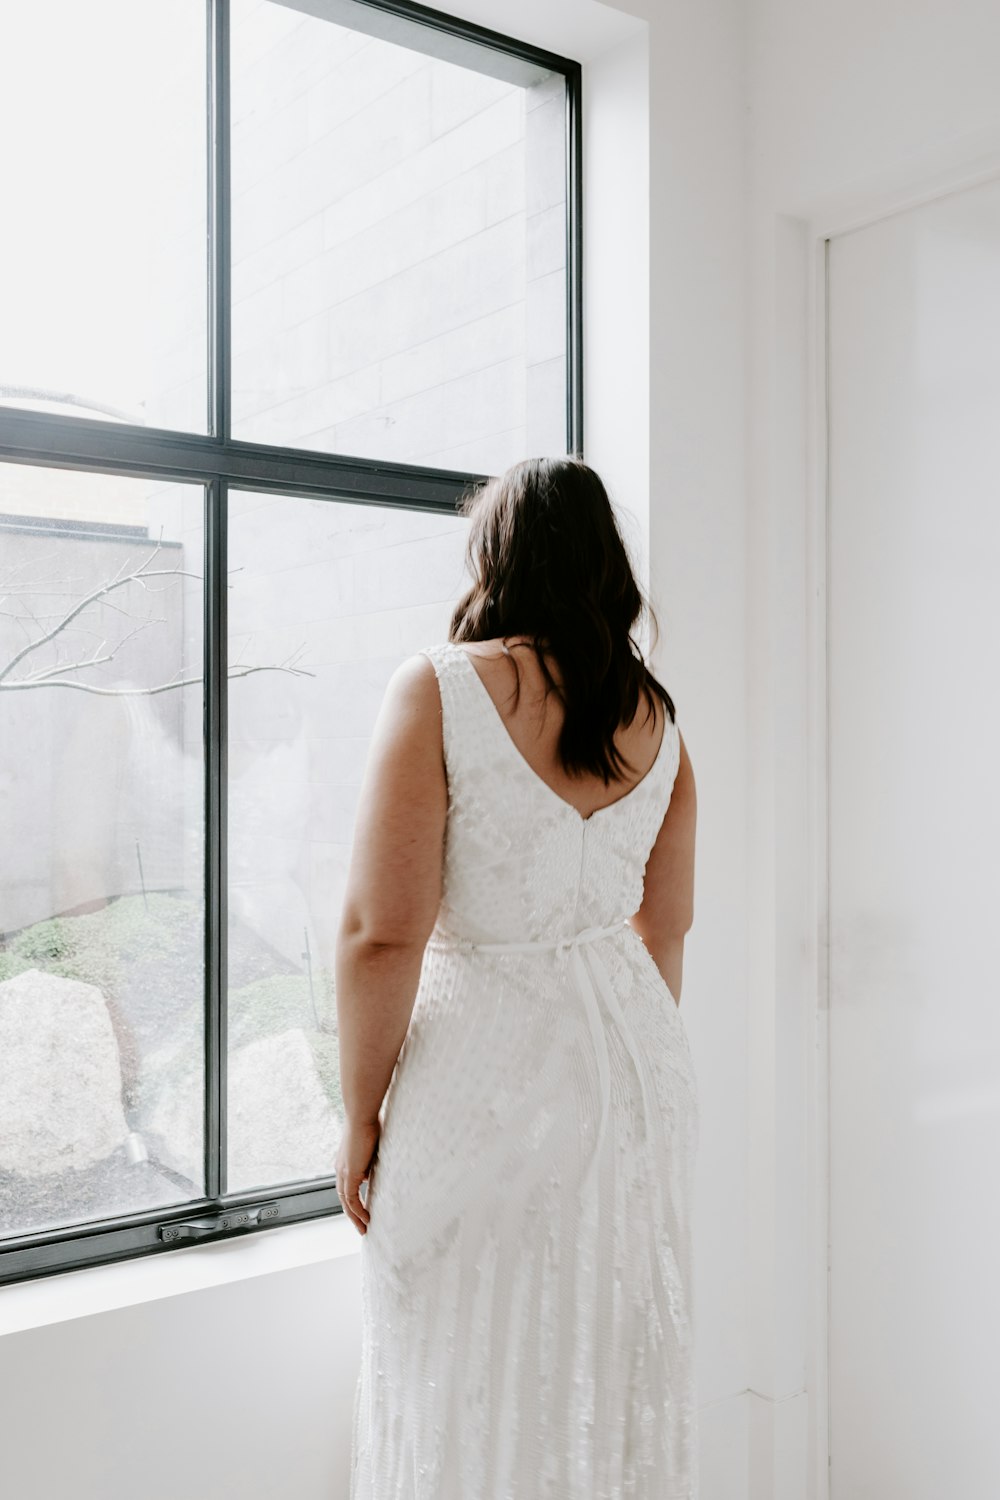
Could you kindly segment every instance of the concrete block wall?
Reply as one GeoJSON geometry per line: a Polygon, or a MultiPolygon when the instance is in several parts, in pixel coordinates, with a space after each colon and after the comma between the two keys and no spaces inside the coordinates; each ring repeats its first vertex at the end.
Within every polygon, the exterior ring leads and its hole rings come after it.
{"type": "Polygon", "coordinates": [[[229,868],[231,913],[293,962],[299,962],[307,929],[313,960],[330,967],[352,836],[354,814],[371,733],[389,675],[406,655],[446,636],[452,605],[462,587],[466,523],[461,518],[335,502],[232,494],[229,533],[231,585],[229,608],[231,662],[280,664],[290,658],[313,676],[268,672],[231,680],[229,688],[229,868]]]}
{"type": "MultiPolygon", "coordinates": [[[[526,89],[309,16],[284,5],[240,0],[232,8],[233,419],[236,438],[491,473],[528,453],[565,452],[565,84],[557,75],[526,89]]],[[[230,535],[232,659],[275,664],[298,647],[314,679],[263,673],[230,683],[230,875],[232,909],[287,957],[298,960],[307,928],[314,954],[329,963],[366,745],[388,675],[400,657],[443,634],[462,578],[463,523],[389,512],[234,494],[230,535]]],[[[150,403],[150,421],[167,426],[190,411],[199,380],[193,369],[150,403]]],[[[189,342],[198,344],[201,326],[192,320],[189,342]]]]}
{"type": "MultiPolygon", "coordinates": [[[[110,697],[53,685],[5,694],[0,772],[2,818],[7,852],[0,889],[0,931],[8,934],[57,914],[98,907],[114,897],[146,889],[200,888],[203,841],[199,688],[110,697]],[[190,736],[196,718],[199,738],[190,736]]],[[[89,593],[148,562],[156,569],[188,569],[187,549],[167,533],[160,554],[153,559],[157,531],[144,535],[147,512],[140,485],[104,476],[105,512],[118,512],[119,522],[39,522],[27,508],[43,494],[37,483],[7,493],[12,505],[22,502],[26,511],[0,515],[0,540],[6,576],[15,581],[12,609],[0,621],[0,661],[6,663],[31,639],[38,640],[89,593]]],[[[95,603],[15,668],[13,680],[65,666],[56,676],[106,689],[154,687],[182,675],[199,675],[202,660],[200,588],[186,580],[155,577],[145,586],[134,582],[95,603]],[[101,666],[71,667],[95,655],[112,658],[101,666]]],[[[80,510],[74,475],[25,470],[35,480],[46,477],[50,512],[80,510]]],[[[172,486],[174,504],[200,534],[199,492],[191,487],[172,486]]]]}
{"type": "MultiPolygon", "coordinates": [[[[269,2],[239,0],[232,12],[233,422],[237,438],[360,456],[495,473],[527,453],[565,452],[565,108],[563,79],[554,75],[527,89],[269,2]]],[[[193,298],[191,323],[176,339],[161,392],[148,404],[151,424],[186,425],[202,388],[199,367],[184,351],[202,348],[203,334],[193,298]]]]}

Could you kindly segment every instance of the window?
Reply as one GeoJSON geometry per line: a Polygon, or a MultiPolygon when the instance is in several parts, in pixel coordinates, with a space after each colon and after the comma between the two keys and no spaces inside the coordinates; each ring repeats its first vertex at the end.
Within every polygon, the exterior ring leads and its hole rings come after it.
{"type": "Polygon", "coordinates": [[[465,526],[456,508],[470,484],[527,454],[580,452],[579,68],[573,63],[400,0],[169,0],[136,7],[131,0],[40,0],[3,18],[0,117],[21,143],[5,192],[11,233],[0,244],[0,819],[0,1280],[19,1279],[337,1211],[332,1169],[342,1122],[332,948],[368,738],[387,678],[403,656],[442,636],[463,581],[465,526]]]}

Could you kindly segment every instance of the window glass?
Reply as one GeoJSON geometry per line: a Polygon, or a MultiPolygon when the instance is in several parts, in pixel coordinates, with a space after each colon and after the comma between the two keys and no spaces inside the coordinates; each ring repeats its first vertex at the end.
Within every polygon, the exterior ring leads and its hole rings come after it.
{"type": "Polygon", "coordinates": [[[0,30],[0,125],[5,141],[0,291],[0,1280],[162,1248],[162,1218],[203,1213],[207,1192],[282,1194],[289,1219],[327,1210],[342,1121],[334,971],[335,940],[368,742],[389,675],[404,657],[444,637],[464,576],[468,523],[453,508],[470,475],[498,472],[525,455],[566,453],[570,295],[567,88],[578,89],[578,67],[439,17],[432,26],[379,0],[87,0],[26,0],[7,9],[0,30]],[[226,644],[204,635],[228,627],[227,744],[207,746],[206,677],[226,644]],[[206,1026],[206,978],[221,970],[227,1056],[206,1026]],[[220,824],[206,805],[206,749],[226,752],[219,769],[220,824]],[[356,458],[379,463],[378,501],[358,502],[356,458]],[[227,930],[206,923],[206,856],[211,897],[226,883],[227,930]],[[224,600],[210,596],[221,552],[228,553],[224,600]],[[219,530],[206,528],[208,495],[220,498],[219,530]],[[209,393],[232,430],[214,431],[209,393]],[[210,309],[210,267],[223,266],[210,309]]]}
{"type": "Polygon", "coordinates": [[[134,0],[21,0],[4,6],[0,52],[0,137],[3,141],[4,232],[0,236],[0,404],[145,425],[205,432],[207,403],[206,280],[206,29],[204,0],[136,4],[134,0]]]}
{"type": "Polygon", "coordinates": [[[203,909],[202,593],[203,489],[16,465],[0,466],[0,827],[0,1237],[185,1201],[203,1194],[203,909]]]}
{"type": "Polygon", "coordinates": [[[497,472],[528,454],[566,452],[566,105],[564,77],[524,67],[524,82],[494,76],[415,48],[434,45],[437,32],[409,27],[406,46],[363,31],[375,13],[339,2],[334,13],[356,20],[341,25],[278,3],[236,0],[232,7],[233,431],[241,439],[474,472],[497,472]]]}
{"type": "Polygon", "coordinates": [[[230,1191],[332,1174],[343,1120],[333,980],[334,948],[358,794],[371,732],[388,678],[405,656],[446,637],[451,612],[465,581],[464,554],[468,523],[461,517],[339,502],[231,494],[229,530],[229,933],[228,1184],[230,1191]],[[267,663],[275,670],[238,672],[267,663]]]}

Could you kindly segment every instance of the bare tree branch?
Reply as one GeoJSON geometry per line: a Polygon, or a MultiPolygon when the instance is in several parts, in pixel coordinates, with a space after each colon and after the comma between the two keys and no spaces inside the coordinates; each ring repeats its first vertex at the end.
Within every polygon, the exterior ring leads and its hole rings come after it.
{"type": "Polygon", "coordinates": [[[141,622],[130,631],[105,655],[101,656],[96,654],[105,643],[104,639],[95,649],[95,653],[91,657],[74,662],[58,664],[50,668],[40,670],[14,684],[6,684],[7,687],[22,685],[31,685],[53,678],[66,671],[77,670],[110,662],[127,641],[143,629],[155,624],[167,624],[164,618],[150,618],[141,622]]]}
{"type": "MultiPolygon", "coordinates": [[[[24,680],[10,682],[0,681],[0,692],[8,692],[34,688],[53,687],[66,687],[102,696],[152,695],[203,682],[203,676],[196,676],[151,687],[102,688],[69,679],[24,680]]],[[[315,672],[295,667],[258,665],[232,671],[228,675],[229,679],[243,677],[259,672],[285,672],[295,676],[316,676],[315,672]]]]}
{"type": "MultiPolygon", "coordinates": [[[[18,564],[8,570],[1,586],[0,603],[16,597],[20,606],[17,611],[0,609],[0,615],[11,618],[27,636],[29,620],[40,634],[30,639],[0,670],[0,692],[52,687],[68,688],[100,696],[150,696],[205,682],[203,675],[182,676],[183,667],[169,680],[152,686],[104,687],[73,679],[67,674],[109,664],[133,636],[152,625],[168,623],[165,618],[151,617],[140,621],[107,650],[107,637],[103,635],[90,654],[69,662],[63,661],[31,671],[24,677],[12,678],[11,673],[32,653],[55,640],[95,602],[127,618],[132,618],[129,610],[118,605],[110,596],[115,591],[135,582],[148,594],[166,592],[168,585],[150,587],[149,580],[160,578],[174,579],[183,577],[201,580],[202,574],[179,568],[151,568],[163,546],[161,529],[159,539],[143,562],[126,572],[130,558],[124,558],[112,577],[61,613],[36,614],[27,600],[33,595],[51,594],[72,580],[41,584],[15,580],[15,575],[25,564],[18,564]]],[[[244,663],[241,658],[253,640],[252,634],[241,648],[237,660],[229,667],[229,680],[265,671],[285,672],[295,676],[316,676],[313,672],[296,665],[305,645],[299,646],[282,661],[273,665],[244,663]]],[[[99,631],[80,622],[74,627],[78,633],[98,637],[99,631]]]]}
{"type": "Polygon", "coordinates": [[[136,581],[141,584],[144,578],[162,576],[199,578],[201,575],[180,569],[149,569],[149,565],[161,550],[162,542],[158,540],[150,556],[134,571],[127,574],[123,572],[128,559],[124,559],[112,579],[85,596],[53,626],[36,639],[26,644],[0,671],[0,685],[26,656],[49,642],[69,626],[72,621],[90,605],[105,598],[114,590],[136,581]]]}

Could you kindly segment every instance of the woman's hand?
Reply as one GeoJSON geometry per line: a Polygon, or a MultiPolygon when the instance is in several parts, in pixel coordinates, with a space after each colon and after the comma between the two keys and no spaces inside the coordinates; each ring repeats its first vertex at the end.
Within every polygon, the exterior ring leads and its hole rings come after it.
{"type": "Polygon", "coordinates": [[[366,1124],[352,1123],[349,1119],[345,1124],[338,1151],[335,1170],[337,1191],[345,1210],[362,1235],[366,1233],[370,1215],[360,1196],[361,1182],[370,1181],[370,1173],[375,1163],[381,1128],[379,1121],[366,1124]]]}

